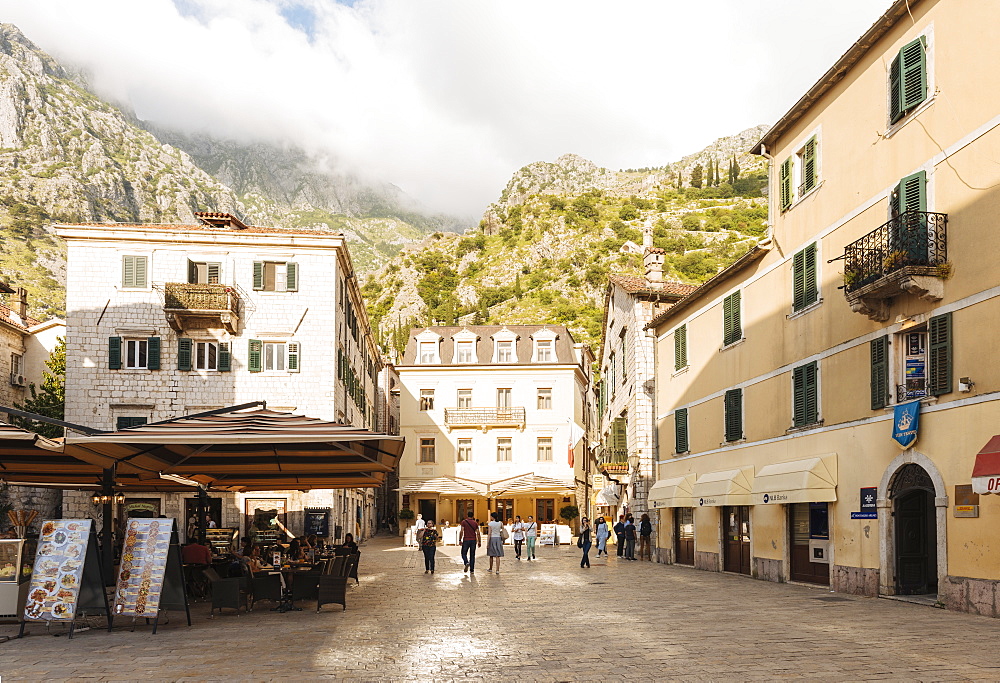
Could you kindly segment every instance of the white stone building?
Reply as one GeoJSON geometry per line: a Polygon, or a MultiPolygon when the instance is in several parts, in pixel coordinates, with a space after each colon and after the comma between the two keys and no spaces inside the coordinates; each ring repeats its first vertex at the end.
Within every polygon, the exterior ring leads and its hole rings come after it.
{"type": "MultiPolygon", "coordinates": [[[[250,227],[228,214],[198,214],[201,225],[137,225],[115,224],[57,225],[56,232],[67,241],[67,422],[108,430],[256,401],[266,401],[268,408],[374,429],[379,428],[377,380],[383,364],[373,339],[344,237],[335,233],[250,227]]],[[[209,511],[218,525],[246,531],[256,509],[278,509],[281,522],[294,534],[302,534],[304,509],[329,508],[331,536],[348,532],[369,536],[375,525],[375,498],[373,490],[212,494],[209,511]]],[[[194,508],[193,494],[130,494],[118,516],[141,510],[187,520],[194,508]]],[[[87,495],[67,496],[66,515],[90,516],[94,511],[87,495]]]]}
{"type": "Polygon", "coordinates": [[[644,258],[645,278],[611,274],[607,288],[601,354],[601,380],[598,390],[598,405],[600,444],[595,454],[597,472],[607,491],[596,485],[594,504],[598,514],[617,516],[624,508],[637,516],[647,511],[647,493],[655,478],[656,452],[654,421],[654,341],[643,328],[656,315],[693,290],[694,286],[664,280],[662,270],[664,257],[662,250],[652,247],[647,235],[644,258]]]}
{"type": "Polygon", "coordinates": [[[500,511],[506,519],[531,515],[542,521],[557,520],[561,507],[576,504],[585,515],[588,492],[588,404],[592,356],[586,345],[576,342],[566,327],[555,325],[514,325],[504,326],[431,327],[413,330],[398,371],[400,380],[400,432],[407,440],[399,468],[399,507],[454,524],[472,510],[484,524],[490,511],[500,511]]]}

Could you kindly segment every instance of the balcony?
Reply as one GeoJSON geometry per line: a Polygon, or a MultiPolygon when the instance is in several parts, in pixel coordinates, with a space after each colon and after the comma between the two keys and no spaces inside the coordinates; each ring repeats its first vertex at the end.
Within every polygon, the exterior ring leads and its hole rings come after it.
{"type": "Polygon", "coordinates": [[[163,287],[164,299],[164,312],[172,328],[179,332],[192,329],[225,328],[230,334],[238,334],[240,298],[233,287],[222,284],[165,283],[163,287]]]}
{"type": "Polygon", "coordinates": [[[946,236],[947,214],[916,211],[908,211],[894,218],[860,239],[845,247],[844,284],[846,298],[853,311],[867,316],[873,320],[883,322],[889,319],[889,308],[892,297],[901,294],[912,294],[930,302],[939,301],[943,296],[943,280],[950,275],[950,265],[947,261],[947,241],[946,236]]]}
{"type": "Polygon", "coordinates": [[[525,426],[526,412],[525,407],[473,407],[469,408],[444,408],[444,423],[449,430],[457,428],[479,428],[485,431],[492,427],[517,427],[522,430],[525,426]]]}
{"type": "Polygon", "coordinates": [[[629,473],[628,453],[627,449],[602,447],[597,454],[597,469],[608,474],[625,475],[629,473]]]}

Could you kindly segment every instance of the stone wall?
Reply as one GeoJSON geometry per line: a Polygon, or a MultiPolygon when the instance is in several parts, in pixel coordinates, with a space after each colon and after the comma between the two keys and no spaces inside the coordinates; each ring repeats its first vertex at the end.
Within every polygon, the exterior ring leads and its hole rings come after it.
{"type": "Polygon", "coordinates": [[[785,583],[785,577],[783,569],[783,562],[780,560],[756,557],[753,557],[753,576],[758,579],[781,583],[785,583]]]}
{"type": "Polygon", "coordinates": [[[720,571],[719,554],[714,552],[698,551],[696,549],[694,565],[696,569],[719,572],[720,571]]]}
{"type": "MultiPolygon", "coordinates": [[[[11,505],[14,510],[37,510],[38,514],[27,534],[29,538],[37,533],[41,521],[49,519],[56,519],[60,517],[62,502],[62,492],[56,489],[20,486],[10,486],[3,489],[0,493],[0,500],[11,505]]],[[[0,521],[0,529],[6,530],[12,528],[8,519],[5,515],[0,521]]]]}
{"type": "Polygon", "coordinates": [[[1000,617],[1000,581],[989,580],[965,577],[948,576],[939,582],[939,600],[950,610],[962,611],[989,617],[1000,617]]]}
{"type": "Polygon", "coordinates": [[[879,570],[872,568],[863,568],[838,565],[832,565],[830,586],[834,591],[876,598],[879,594],[879,570]]]}
{"type": "Polygon", "coordinates": [[[656,548],[653,552],[655,561],[662,564],[674,564],[673,551],[669,548],[656,548]]]}

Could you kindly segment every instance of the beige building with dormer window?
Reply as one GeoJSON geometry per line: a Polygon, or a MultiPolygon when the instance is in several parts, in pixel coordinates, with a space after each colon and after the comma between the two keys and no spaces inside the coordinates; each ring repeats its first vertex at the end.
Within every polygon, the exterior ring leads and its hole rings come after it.
{"type": "Polygon", "coordinates": [[[400,434],[406,437],[406,448],[399,464],[399,506],[437,520],[460,521],[470,509],[484,523],[491,511],[499,511],[507,521],[516,514],[556,522],[561,508],[572,503],[586,512],[587,444],[582,434],[589,426],[588,397],[592,356],[587,346],[575,342],[569,331],[563,326],[515,325],[507,326],[430,327],[413,330],[401,363],[396,366],[400,383],[400,434]]]}

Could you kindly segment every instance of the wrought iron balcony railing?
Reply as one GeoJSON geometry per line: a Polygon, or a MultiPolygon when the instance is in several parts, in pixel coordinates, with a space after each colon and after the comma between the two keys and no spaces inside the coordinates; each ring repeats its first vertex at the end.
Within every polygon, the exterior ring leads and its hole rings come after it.
{"type": "Polygon", "coordinates": [[[166,283],[163,285],[164,303],[164,310],[175,329],[182,330],[191,327],[205,327],[215,323],[219,323],[234,333],[238,323],[240,299],[235,289],[228,285],[216,284],[166,283]]]}
{"type": "Polygon", "coordinates": [[[629,469],[627,449],[602,447],[597,454],[597,464],[599,470],[622,473],[627,473],[629,469]]]}
{"type": "MultiPolygon", "coordinates": [[[[863,237],[845,247],[844,281],[846,294],[851,294],[895,272],[908,268],[918,275],[935,275],[935,269],[947,264],[947,243],[946,236],[947,214],[918,211],[908,211],[895,217],[863,237]]],[[[947,276],[946,270],[940,275],[947,276]]]]}
{"type": "Polygon", "coordinates": [[[896,385],[896,402],[903,402],[924,397],[928,395],[927,384],[926,378],[921,378],[917,379],[908,379],[902,384],[896,385]]]}
{"type": "Polygon", "coordinates": [[[472,407],[468,408],[444,408],[444,421],[447,428],[464,427],[473,427],[484,428],[499,426],[511,426],[524,427],[526,418],[526,409],[522,407],[472,407]]]}

